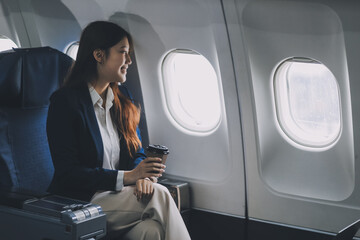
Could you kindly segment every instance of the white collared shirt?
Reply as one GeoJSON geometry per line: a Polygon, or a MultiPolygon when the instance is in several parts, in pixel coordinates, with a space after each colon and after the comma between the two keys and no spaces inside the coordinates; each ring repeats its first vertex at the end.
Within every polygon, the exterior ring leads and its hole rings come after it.
{"type": "MultiPolygon", "coordinates": [[[[103,169],[109,169],[114,170],[118,169],[120,156],[120,141],[118,133],[116,126],[113,122],[111,118],[110,109],[113,105],[114,95],[112,89],[108,86],[106,98],[105,107],[104,109],[103,105],[103,100],[91,84],[88,84],[90,94],[94,108],[95,113],[99,127],[102,139],[104,152],[103,157],[103,169]]],[[[121,191],[124,185],[123,184],[124,171],[118,171],[116,187],[116,191],[121,191]]]]}

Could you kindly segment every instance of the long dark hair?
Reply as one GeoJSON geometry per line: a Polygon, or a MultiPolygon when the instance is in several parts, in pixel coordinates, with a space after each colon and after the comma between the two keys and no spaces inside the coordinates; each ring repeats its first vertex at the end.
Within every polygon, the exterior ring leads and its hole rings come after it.
{"type": "MultiPolygon", "coordinates": [[[[109,53],[109,49],[115,45],[126,37],[128,39],[130,46],[130,51],[132,51],[133,47],[132,39],[129,33],[115,23],[103,21],[97,21],[89,24],[82,32],[81,36],[76,60],[63,86],[76,86],[93,81],[97,76],[97,62],[93,55],[94,50],[99,49],[105,51],[105,57],[107,57],[109,53]]],[[[109,83],[114,93],[114,103],[111,109],[112,120],[114,121],[118,129],[124,138],[131,157],[133,157],[134,153],[141,147],[141,142],[138,137],[136,130],[138,124],[140,120],[140,107],[135,106],[132,102],[120,92],[117,83],[109,83]]]]}

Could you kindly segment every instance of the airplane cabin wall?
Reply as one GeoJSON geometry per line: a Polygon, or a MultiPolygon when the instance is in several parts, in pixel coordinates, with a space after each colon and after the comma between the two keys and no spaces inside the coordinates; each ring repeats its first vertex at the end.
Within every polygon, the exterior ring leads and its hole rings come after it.
{"type": "MultiPolygon", "coordinates": [[[[358,56],[359,29],[352,26],[359,18],[359,4],[354,1],[339,2],[329,1],[242,1],[224,0],[224,9],[228,27],[239,91],[239,99],[242,117],[247,186],[248,217],[253,220],[330,232],[337,232],[360,217],[358,155],[359,119],[357,108],[358,96],[356,88],[359,75],[357,56],[358,56]],[[280,132],[276,116],[272,86],[274,70],[282,60],[295,56],[313,58],[325,64],[333,73],[337,80],[340,91],[342,114],[342,131],[338,141],[329,148],[315,151],[289,142],[280,132]]],[[[251,232],[250,235],[256,239],[257,233],[251,232]]]]}
{"type": "Polygon", "coordinates": [[[0,11],[1,17],[0,15],[1,20],[0,24],[1,34],[7,37],[13,41],[17,46],[22,47],[20,46],[26,47],[30,46],[29,38],[28,38],[26,30],[24,25],[20,8],[18,2],[9,0],[3,0],[0,4],[0,11]]]}

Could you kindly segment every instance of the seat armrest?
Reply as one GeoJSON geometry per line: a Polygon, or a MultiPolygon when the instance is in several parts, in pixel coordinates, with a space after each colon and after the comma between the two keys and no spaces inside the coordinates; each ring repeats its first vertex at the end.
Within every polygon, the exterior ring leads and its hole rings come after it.
{"type": "Polygon", "coordinates": [[[0,192],[0,224],[2,228],[7,230],[2,235],[1,240],[5,235],[5,239],[35,239],[76,240],[81,239],[86,240],[94,238],[99,239],[106,235],[106,216],[103,212],[100,206],[91,203],[46,193],[39,193],[18,189],[2,189],[0,192]],[[18,225],[27,226],[19,232],[18,225]]]}
{"type": "Polygon", "coordinates": [[[50,194],[46,192],[39,193],[41,192],[36,192],[25,189],[15,188],[10,188],[4,189],[6,188],[1,188],[0,191],[0,204],[3,205],[7,206],[21,209],[23,207],[23,203],[28,200],[36,198],[41,198],[46,196],[50,194]]]}

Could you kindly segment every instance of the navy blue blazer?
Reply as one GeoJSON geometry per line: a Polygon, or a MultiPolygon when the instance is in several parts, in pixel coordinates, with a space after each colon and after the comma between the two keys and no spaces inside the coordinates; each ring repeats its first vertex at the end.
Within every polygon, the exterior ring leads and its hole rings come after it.
{"type": "MultiPolygon", "coordinates": [[[[47,120],[47,134],[52,158],[55,170],[53,179],[49,187],[48,192],[86,201],[91,199],[95,192],[103,190],[107,191],[111,191],[115,190],[118,171],[102,168],[103,162],[103,145],[101,136],[87,84],[76,87],[65,87],[58,90],[51,96],[47,120]]],[[[131,158],[123,137],[121,137],[120,144],[120,149],[119,170],[130,170],[136,167],[146,156],[142,147],[138,151],[133,158],[131,158]]],[[[131,99],[131,96],[126,87],[120,86],[119,88],[123,94],[131,99]]],[[[137,128],[138,135],[141,141],[140,131],[137,128]]]]}

